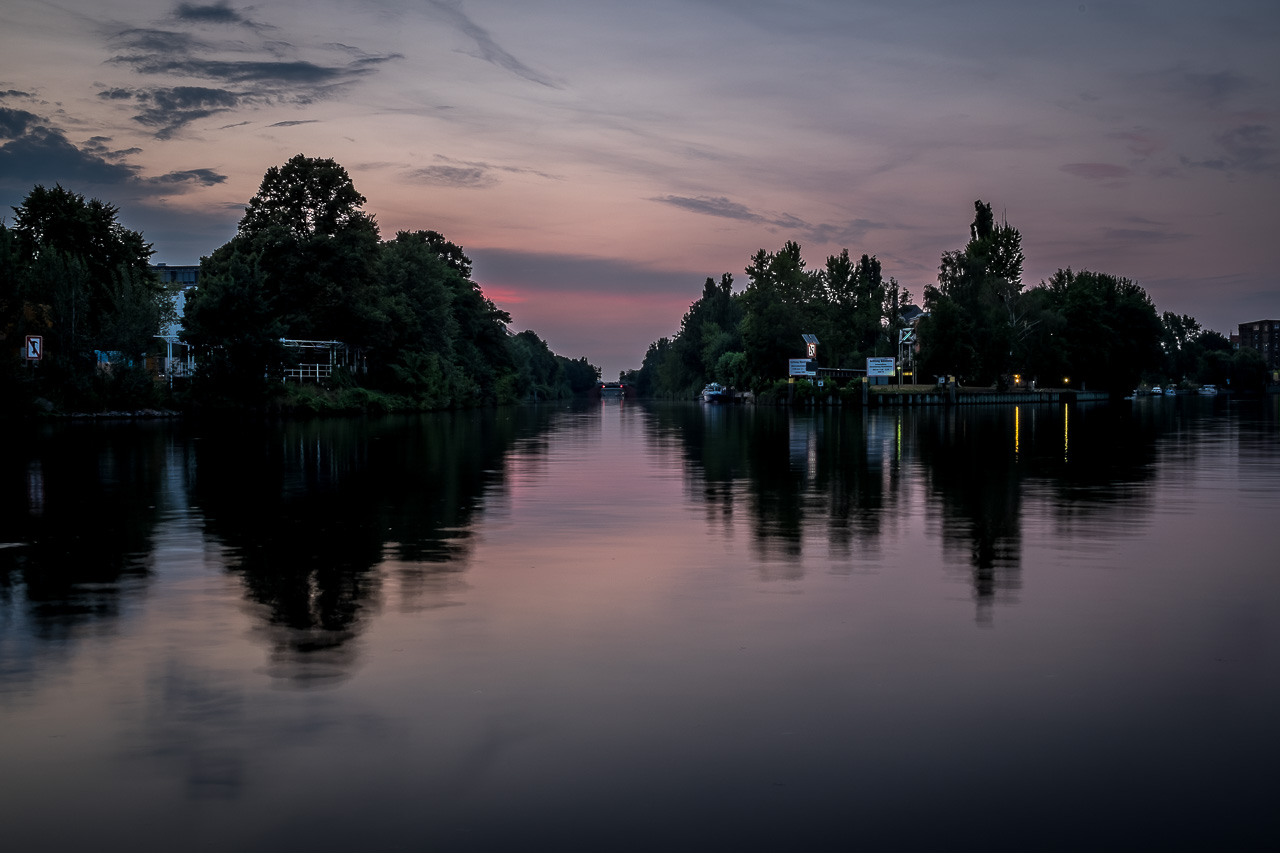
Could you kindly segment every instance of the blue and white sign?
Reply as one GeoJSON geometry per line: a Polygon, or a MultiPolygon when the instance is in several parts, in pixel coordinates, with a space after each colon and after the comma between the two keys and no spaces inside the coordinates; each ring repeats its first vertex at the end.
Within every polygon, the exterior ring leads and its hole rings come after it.
{"type": "Polygon", "coordinates": [[[808,359],[789,359],[789,376],[811,376],[816,375],[813,363],[808,359]]]}
{"type": "Polygon", "coordinates": [[[867,358],[867,374],[869,377],[882,376],[894,376],[896,371],[896,359],[891,357],[885,358],[867,358]]]}

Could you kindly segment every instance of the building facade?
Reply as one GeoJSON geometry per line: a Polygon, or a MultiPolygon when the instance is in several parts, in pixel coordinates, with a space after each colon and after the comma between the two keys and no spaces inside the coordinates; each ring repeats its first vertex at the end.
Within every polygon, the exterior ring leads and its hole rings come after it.
{"type": "Polygon", "coordinates": [[[149,268],[164,286],[172,291],[174,296],[174,307],[177,318],[176,322],[162,329],[159,337],[165,344],[164,355],[149,360],[149,367],[159,376],[170,381],[174,378],[189,375],[194,367],[191,350],[178,339],[181,332],[187,292],[199,284],[200,265],[179,265],[155,264],[149,268]]]}
{"type": "Polygon", "coordinates": [[[1260,320],[1238,325],[1240,347],[1249,347],[1259,352],[1263,357],[1268,369],[1273,371],[1280,368],[1280,320],[1260,320]]]}

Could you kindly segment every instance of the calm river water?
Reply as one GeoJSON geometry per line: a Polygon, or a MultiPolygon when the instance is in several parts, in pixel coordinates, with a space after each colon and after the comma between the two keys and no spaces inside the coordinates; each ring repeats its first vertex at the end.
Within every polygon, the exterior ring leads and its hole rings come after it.
{"type": "Polygon", "coordinates": [[[607,401],[571,406],[247,427],[203,424],[58,424],[10,441],[0,464],[0,841],[6,850],[701,849],[862,846],[890,849],[1272,849],[1280,830],[1280,398],[1257,401],[1185,397],[1096,406],[809,413],[607,401]]]}

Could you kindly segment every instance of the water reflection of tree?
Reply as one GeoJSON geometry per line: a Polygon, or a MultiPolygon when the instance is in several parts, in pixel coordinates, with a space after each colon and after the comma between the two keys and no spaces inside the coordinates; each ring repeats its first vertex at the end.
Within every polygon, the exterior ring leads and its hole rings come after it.
{"type": "Polygon", "coordinates": [[[1054,530],[1062,538],[1096,542],[1129,534],[1132,525],[1152,512],[1150,481],[1155,477],[1162,435],[1179,428],[1177,421],[1160,424],[1128,404],[1106,405],[1086,405],[1031,408],[1030,414],[1030,450],[1022,453],[1026,475],[1038,487],[1047,487],[1052,500],[1054,530]]]}
{"type": "Polygon", "coordinates": [[[348,675],[355,660],[354,640],[381,603],[383,575],[375,569],[387,559],[394,566],[401,595],[410,597],[464,571],[469,531],[486,491],[503,478],[503,457],[517,439],[541,428],[546,419],[535,410],[515,409],[498,412],[464,412],[407,418],[300,422],[216,432],[198,442],[193,493],[206,518],[208,531],[226,545],[228,566],[239,575],[249,599],[264,609],[262,629],[271,648],[273,670],[304,684],[348,675]]]}
{"type": "Polygon", "coordinates": [[[820,441],[816,456],[815,487],[826,499],[828,535],[833,557],[844,559],[846,570],[856,551],[865,557],[877,553],[885,528],[896,520],[904,486],[897,420],[878,419],[860,407],[849,412],[827,411],[820,416],[820,441]]]}
{"type": "Polygon", "coordinates": [[[35,671],[34,655],[68,651],[72,643],[111,625],[120,615],[127,600],[142,593],[150,576],[149,557],[164,484],[164,461],[170,433],[164,424],[73,424],[36,430],[10,445],[0,462],[0,553],[0,632],[22,631],[41,641],[37,647],[22,643],[0,643],[0,676],[29,676],[35,671]]]}
{"type": "Polygon", "coordinates": [[[649,423],[655,442],[676,443],[686,463],[692,496],[705,504],[710,525],[727,525],[743,505],[760,558],[792,567],[787,577],[799,577],[804,540],[822,528],[835,566],[850,569],[859,560],[875,555],[886,530],[893,527],[909,501],[916,470],[926,490],[926,506],[948,562],[965,566],[982,621],[990,619],[995,602],[1013,602],[1020,587],[1026,505],[1034,496],[1060,536],[1097,538],[1124,534],[1122,521],[1151,511],[1143,484],[1153,476],[1158,435],[1178,425],[1148,423],[1125,406],[1018,406],[875,410],[860,408],[795,411],[766,408],[710,410],[701,406],[653,406],[649,423]]]}
{"type": "Polygon", "coordinates": [[[1044,501],[1039,510],[1047,514],[1059,537],[1092,540],[1122,534],[1125,528],[1119,522],[1151,511],[1144,489],[1135,488],[1154,475],[1155,434],[1132,418],[1127,406],[1040,406],[944,409],[918,414],[911,442],[918,448],[922,471],[938,521],[945,554],[968,567],[980,622],[990,621],[994,603],[1015,601],[1021,582],[1024,517],[1032,494],[1044,501]]]}
{"type": "Polygon", "coordinates": [[[1021,586],[1022,509],[1021,472],[1015,444],[1015,423],[1003,406],[1001,410],[947,409],[914,420],[913,442],[917,450],[932,510],[938,514],[937,525],[944,552],[951,562],[968,564],[980,622],[990,622],[992,605],[997,601],[1012,602],[1021,586]]]}
{"type": "Polygon", "coordinates": [[[652,407],[649,425],[655,441],[677,440],[689,474],[689,490],[706,508],[710,526],[730,525],[740,504],[749,521],[757,555],[762,561],[791,567],[782,575],[787,578],[799,577],[802,569],[800,561],[806,536],[825,535],[835,557],[850,557],[854,550],[875,551],[896,497],[898,469],[893,458],[870,433],[866,414],[835,411],[801,412],[762,407],[717,408],[680,405],[652,407]]]}

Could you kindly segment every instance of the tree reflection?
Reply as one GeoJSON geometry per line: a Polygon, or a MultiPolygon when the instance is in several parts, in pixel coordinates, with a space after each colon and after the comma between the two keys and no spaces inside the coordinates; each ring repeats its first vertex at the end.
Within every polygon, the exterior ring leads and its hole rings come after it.
{"type": "Polygon", "coordinates": [[[965,567],[982,624],[991,622],[994,603],[1013,603],[1020,588],[1027,501],[1038,501],[1061,535],[1087,537],[1115,535],[1117,515],[1140,516],[1152,510],[1141,485],[1153,476],[1159,428],[1125,405],[1025,406],[794,410],[743,407],[735,409],[654,405],[650,424],[656,441],[678,441],[689,473],[690,493],[706,505],[709,523],[727,525],[744,504],[758,555],[772,578],[801,578],[805,541],[823,535],[836,571],[852,571],[857,561],[875,559],[886,531],[893,529],[914,501],[913,490],[920,489],[931,534],[939,539],[946,562],[965,567]]]}
{"type": "Polygon", "coordinates": [[[165,450],[170,432],[163,424],[105,426],[90,424],[34,429],[7,449],[0,462],[0,569],[0,630],[21,630],[42,642],[36,646],[0,643],[0,676],[29,676],[34,672],[35,656],[66,650],[77,640],[109,625],[120,616],[126,600],[140,594],[150,577],[149,558],[163,487],[165,450]]]}
{"type": "MultiPolygon", "coordinates": [[[[1015,451],[1015,420],[1007,411],[948,409],[922,421],[913,432],[932,509],[936,513],[944,553],[952,563],[968,565],[980,623],[990,623],[994,602],[1012,603],[1021,584],[1022,513],[1021,470],[1018,466],[1021,444],[1015,451]]],[[[1012,413],[1018,418],[1017,441],[1021,441],[1021,409],[1012,413]]]]}
{"type": "Polygon", "coordinates": [[[227,566],[239,575],[249,600],[262,609],[262,632],[271,649],[271,672],[300,683],[334,680],[350,673],[357,653],[353,641],[382,603],[383,574],[377,569],[387,559],[395,568],[400,591],[409,598],[432,587],[441,578],[463,572],[470,549],[469,531],[487,493],[503,479],[503,458],[517,439],[545,428],[546,416],[535,409],[513,409],[500,412],[465,412],[383,419],[298,422],[228,431],[198,443],[193,493],[207,520],[208,531],[227,546],[227,566]]]}
{"type": "Polygon", "coordinates": [[[689,490],[706,505],[709,524],[729,525],[738,509],[746,511],[757,555],[777,580],[803,577],[802,558],[806,536],[824,535],[834,556],[848,558],[855,552],[874,554],[898,496],[900,472],[892,445],[891,423],[869,416],[863,411],[793,411],[775,408],[654,406],[650,423],[656,440],[677,437],[690,474],[689,490]]]}

